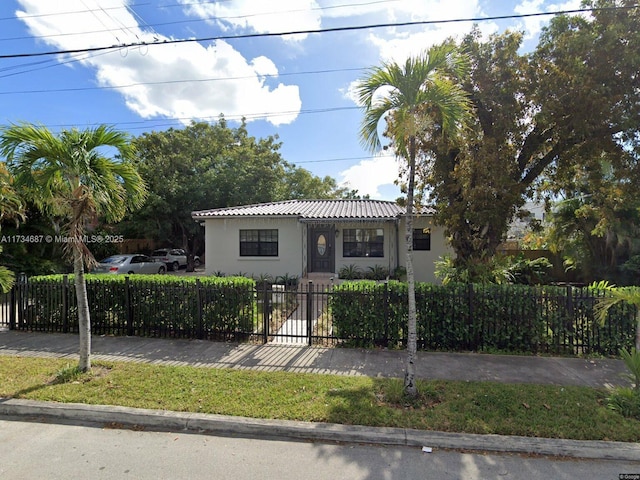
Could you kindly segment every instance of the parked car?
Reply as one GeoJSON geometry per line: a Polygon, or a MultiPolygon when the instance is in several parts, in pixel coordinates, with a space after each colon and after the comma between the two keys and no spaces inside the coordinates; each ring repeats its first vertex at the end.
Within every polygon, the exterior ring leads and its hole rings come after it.
{"type": "Polygon", "coordinates": [[[131,274],[162,274],[166,272],[167,268],[164,263],[155,261],[152,257],[140,254],[122,254],[108,257],[100,261],[98,266],[91,272],[96,273],[131,274]]]}
{"type": "MultiPolygon", "coordinates": [[[[156,260],[164,262],[169,269],[176,271],[187,265],[187,252],[183,249],[164,248],[155,250],[152,254],[152,257],[156,260]]],[[[199,267],[201,262],[199,256],[194,256],[194,266],[199,267]]]]}

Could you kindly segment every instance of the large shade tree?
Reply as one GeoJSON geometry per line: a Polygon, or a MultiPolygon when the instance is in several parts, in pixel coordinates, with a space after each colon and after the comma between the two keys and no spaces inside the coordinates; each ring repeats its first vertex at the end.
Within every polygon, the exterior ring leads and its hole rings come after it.
{"type": "Polygon", "coordinates": [[[85,278],[85,267],[95,262],[86,244],[85,236],[88,227],[95,225],[98,221],[115,222],[123,218],[127,210],[140,207],[144,201],[147,193],[145,183],[129,161],[133,153],[128,135],[104,125],[85,130],[71,129],[55,134],[45,127],[26,123],[9,125],[0,129],[0,153],[6,157],[7,164],[15,179],[16,185],[22,195],[45,213],[64,220],[61,233],[66,239],[67,254],[72,259],[78,312],[80,350],[78,370],[85,371],[91,369],[91,325],[85,278]]]}
{"type": "Polygon", "coordinates": [[[631,268],[637,262],[640,251],[640,194],[637,188],[640,172],[640,165],[631,165],[627,169],[615,168],[603,158],[600,168],[583,169],[579,163],[575,165],[571,180],[549,182],[558,199],[552,205],[545,222],[546,228],[537,236],[550,250],[561,253],[571,271],[572,279],[588,283],[603,279],[614,281],[617,285],[637,282],[638,271],[631,268]]]}
{"type": "MultiPolygon", "coordinates": [[[[442,142],[434,166],[422,177],[424,184],[432,187],[438,208],[438,220],[450,235],[458,263],[472,264],[491,257],[506,234],[510,221],[528,197],[533,197],[543,187],[552,194],[555,184],[564,189],[572,182],[579,164],[581,171],[598,171],[604,155],[617,172],[625,171],[630,163],[637,163],[640,139],[637,119],[640,113],[638,74],[640,70],[640,11],[632,0],[589,0],[583,6],[598,8],[589,16],[556,15],[542,34],[537,48],[530,54],[521,54],[522,34],[511,32],[493,36],[484,42],[477,31],[465,38],[462,44],[470,56],[472,68],[465,88],[470,94],[475,112],[473,125],[461,143],[442,142]]],[[[426,149],[432,149],[432,141],[427,139],[426,149]]]]}
{"type": "Polygon", "coordinates": [[[458,50],[453,43],[448,42],[432,47],[419,56],[409,58],[403,63],[390,62],[371,69],[365,78],[359,82],[356,92],[360,103],[365,110],[360,133],[363,144],[374,153],[382,148],[381,137],[379,132],[381,120],[386,119],[386,129],[384,135],[390,139],[392,148],[398,156],[406,162],[407,170],[406,226],[405,237],[407,254],[406,263],[408,290],[408,324],[407,357],[404,384],[405,393],[414,397],[417,393],[415,378],[415,362],[417,346],[415,283],[413,267],[413,226],[415,177],[417,157],[417,138],[428,139],[438,136],[454,136],[465,123],[469,112],[469,104],[467,96],[457,81],[467,73],[468,66],[467,57],[458,50]]]}
{"type": "Polygon", "coordinates": [[[149,199],[142,209],[129,215],[118,227],[127,238],[145,238],[183,248],[192,253],[201,254],[205,236],[200,226],[191,217],[191,211],[300,198],[335,198],[343,193],[331,177],[320,178],[303,169],[284,161],[279,151],[280,143],[276,137],[257,138],[250,135],[244,123],[236,127],[231,126],[221,116],[216,123],[193,122],[185,128],[146,133],[135,139],[136,153],[135,165],[149,186],[149,199]]]}

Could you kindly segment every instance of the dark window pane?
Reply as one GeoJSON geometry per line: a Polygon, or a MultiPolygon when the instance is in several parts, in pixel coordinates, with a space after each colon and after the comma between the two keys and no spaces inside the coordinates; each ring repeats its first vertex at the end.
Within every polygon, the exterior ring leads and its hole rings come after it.
{"type": "Polygon", "coordinates": [[[430,228],[425,228],[423,229],[414,229],[413,234],[413,250],[422,251],[427,251],[431,250],[431,232],[430,228]]]}
{"type": "Polygon", "coordinates": [[[343,232],[343,257],[384,257],[384,231],[381,229],[345,229],[343,232]]]}
{"type": "Polygon", "coordinates": [[[252,229],[250,230],[240,230],[240,256],[278,256],[278,229],[266,229],[262,230],[258,229],[252,229]]]}

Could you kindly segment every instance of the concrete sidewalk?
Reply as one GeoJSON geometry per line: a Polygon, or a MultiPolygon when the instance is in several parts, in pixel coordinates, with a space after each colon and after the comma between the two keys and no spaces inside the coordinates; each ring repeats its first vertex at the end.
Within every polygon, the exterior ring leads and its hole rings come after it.
{"type": "MultiPolygon", "coordinates": [[[[93,360],[134,361],[168,365],[192,365],[200,367],[248,369],[267,371],[284,371],[342,375],[359,375],[375,377],[403,377],[406,352],[401,350],[329,348],[271,344],[263,345],[228,343],[197,340],[183,340],[130,337],[110,337],[92,336],[92,356],[93,360]]],[[[418,378],[472,381],[491,381],[505,383],[520,383],[604,387],[625,384],[620,374],[625,372],[623,361],[613,359],[593,359],[460,353],[418,352],[416,369],[418,378]]],[[[9,331],[0,331],[0,355],[10,355],[77,359],[78,337],[73,334],[50,334],[9,331]]]]}
{"type": "MultiPolygon", "coordinates": [[[[159,431],[180,431],[221,435],[308,441],[368,443],[384,445],[405,445],[418,448],[426,446],[436,449],[471,450],[631,461],[640,462],[640,444],[602,441],[589,441],[449,433],[397,428],[380,428],[346,425],[270,420],[99,405],[69,404],[0,398],[0,416],[6,419],[41,421],[102,426],[113,425],[159,431]]],[[[250,369],[270,371],[276,370],[339,375],[363,375],[375,377],[403,377],[405,351],[302,347],[297,346],[234,344],[192,340],[175,340],[93,336],[93,360],[145,362],[166,365],[191,365],[199,367],[250,369]]],[[[597,387],[623,384],[619,374],[625,371],[620,360],[604,359],[591,360],[570,358],[418,352],[417,371],[419,378],[586,386],[597,387]]],[[[67,358],[77,360],[78,335],[30,333],[0,330],[0,355],[67,358]]]]}

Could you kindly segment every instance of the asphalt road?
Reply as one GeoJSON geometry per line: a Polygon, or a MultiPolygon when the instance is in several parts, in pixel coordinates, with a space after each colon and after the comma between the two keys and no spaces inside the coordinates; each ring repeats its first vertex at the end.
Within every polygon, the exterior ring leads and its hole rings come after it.
{"type": "Polygon", "coordinates": [[[0,477],[14,480],[39,478],[56,479],[194,479],[270,479],[285,480],[348,479],[352,480],[423,479],[508,480],[619,479],[621,474],[640,474],[640,463],[549,458],[514,455],[481,454],[438,450],[428,453],[414,447],[388,447],[349,444],[345,445],[220,437],[185,433],[151,432],[27,422],[17,420],[0,420],[0,477]]]}

